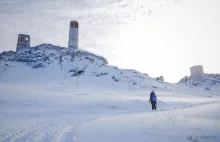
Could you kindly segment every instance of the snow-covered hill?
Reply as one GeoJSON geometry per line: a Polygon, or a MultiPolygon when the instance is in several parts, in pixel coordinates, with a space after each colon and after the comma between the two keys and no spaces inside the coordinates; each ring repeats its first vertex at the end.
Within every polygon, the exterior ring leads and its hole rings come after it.
{"type": "Polygon", "coordinates": [[[207,85],[215,86],[220,84],[220,74],[205,74],[201,75],[192,75],[188,77],[189,76],[186,76],[182,79],[178,82],[180,83],[183,83],[187,85],[192,85],[196,86],[207,85]]]}
{"type": "Polygon", "coordinates": [[[55,80],[62,83],[68,80],[70,84],[79,84],[83,86],[94,88],[105,89],[112,89],[127,90],[134,89],[153,90],[165,91],[169,92],[172,91],[180,93],[193,94],[199,95],[200,94],[206,94],[208,90],[210,95],[218,95],[220,91],[220,74],[205,74],[201,76],[191,75],[193,76],[187,77],[187,76],[182,79],[176,84],[171,84],[164,81],[163,77],[152,78],[148,74],[139,72],[134,70],[120,69],[115,66],[110,66],[105,58],[102,57],[89,52],[78,49],[76,50],[72,50],[62,47],[55,46],[50,44],[43,44],[38,46],[27,49],[22,52],[14,52],[12,51],[0,53],[0,82],[50,82],[55,80]]]}
{"type": "Polygon", "coordinates": [[[101,57],[89,52],[78,49],[76,50],[72,50],[62,47],[55,46],[50,44],[43,44],[38,46],[30,48],[22,52],[14,52],[12,51],[0,53],[0,82],[51,82],[52,80],[56,80],[62,84],[65,80],[69,80],[73,84],[79,84],[83,86],[88,86],[98,88],[127,90],[128,89],[136,89],[153,90],[182,92],[192,94],[204,94],[203,91],[209,91],[210,95],[218,95],[220,91],[220,74],[205,74],[201,76],[195,76],[186,77],[182,79],[176,84],[171,84],[164,81],[163,77],[152,78],[148,74],[139,72],[134,70],[120,69],[114,66],[110,66],[105,58],[101,57]]]}
{"type": "Polygon", "coordinates": [[[210,93],[211,94],[210,90],[211,91],[215,91],[217,93],[215,94],[220,94],[220,74],[204,74],[200,75],[192,75],[188,77],[189,76],[186,76],[179,81],[178,84],[179,85],[184,86],[191,89],[192,88],[200,90],[204,92],[205,92],[209,91],[210,93]]]}
{"type": "Polygon", "coordinates": [[[38,46],[30,48],[31,49],[21,52],[4,52],[0,54],[0,81],[7,82],[11,82],[18,81],[22,82],[26,81],[27,82],[46,81],[57,80],[61,81],[70,79],[74,82],[81,82],[81,84],[85,84],[93,87],[95,81],[95,86],[99,86],[101,88],[141,88],[150,89],[148,90],[157,89],[168,90],[171,84],[163,82],[163,80],[149,77],[147,74],[138,72],[134,70],[120,69],[114,66],[110,66],[105,58],[96,55],[82,50],[70,50],[66,48],[54,46],[49,44],[43,44],[38,46]]]}
{"type": "Polygon", "coordinates": [[[135,142],[133,141],[143,142],[147,141],[164,142],[179,141],[177,142],[196,141],[200,137],[208,137],[208,141],[219,141],[220,137],[219,133],[220,129],[220,117],[219,113],[220,101],[218,86],[218,80],[219,76],[213,76],[211,80],[216,80],[215,88],[213,87],[209,90],[204,88],[209,83],[210,75],[205,81],[197,79],[202,85],[196,86],[189,83],[192,79],[187,80],[177,84],[171,84],[163,81],[163,77],[152,78],[146,74],[133,70],[120,69],[114,66],[110,66],[105,58],[96,55],[82,50],[72,50],[47,44],[39,45],[23,52],[4,52],[0,54],[0,141],[5,142],[26,142],[30,141],[37,142],[61,142],[65,141],[76,142],[89,142],[93,141],[100,142],[106,141],[135,142]],[[157,95],[157,112],[152,112],[149,100],[149,93],[153,88],[157,95]]]}

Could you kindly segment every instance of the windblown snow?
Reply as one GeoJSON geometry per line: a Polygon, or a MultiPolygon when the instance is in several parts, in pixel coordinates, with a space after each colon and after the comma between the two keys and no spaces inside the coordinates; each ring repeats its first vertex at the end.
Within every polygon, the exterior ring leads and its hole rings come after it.
{"type": "Polygon", "coordinates": [[[186,77],[176,84],[171,84],[163,81],[163,79],[151,78],[148,74],[139,72],[134,70],[120,69],[114,66],[110,66],[105,58],[82,50],[73,50],[48,44],[44,44],[31,48],[23,52],[4,52],[0,54],[0,140],[1,142],[47,141],[98,142],[109,141],[132,142],[136,141],[141,142],[162,142],[211,141],[220,141],[220,79],[220,75],[208,74],[201,76],[194,76],[186,77]],[[152,111],[149,101],[149,95],[151,90],[155,90],[158,100],[157,107],[157,111],[152,111]]]}

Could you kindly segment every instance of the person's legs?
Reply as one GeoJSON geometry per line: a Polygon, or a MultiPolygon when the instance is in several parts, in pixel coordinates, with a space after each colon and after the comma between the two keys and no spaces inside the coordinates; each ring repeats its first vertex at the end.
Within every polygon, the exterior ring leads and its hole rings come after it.
{"type": "Polygon", "coordinates": [[[152,101],[152,110],[156,109],[155,108],[155,101],[152,101]]]}
{"type": "Polygon", "coordinates": [[[154,104],[152,100],[151,102],[152,106],[152,110],[154,110],[154,104]]]}
{"type": "Polygon", "coordinates": [[[156,102],[154,100],[154,110],[156,110],[156,102]]]}

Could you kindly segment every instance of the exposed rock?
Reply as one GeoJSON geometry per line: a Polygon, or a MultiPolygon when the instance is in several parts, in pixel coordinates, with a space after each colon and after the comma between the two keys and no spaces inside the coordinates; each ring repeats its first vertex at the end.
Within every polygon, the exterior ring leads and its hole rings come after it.
{"type": "Polygon", "coordinates": [[[76,70],[75,69],[71,69],[67,72],[76,72],[76,70]]]}
{"type": "Polygon", "coordinates": [[[43,67],[43,64],[41,63],[35,65],[34,64],[32,68],[39,68],[43,67]]]}
{"type": "Polygon", "coordinates": [[[188,75],[187,77],[186,75],[185,77],[181,79],[178,83],[184,83],[188,81],[189,79],[188,75]]]}
{"type": "Polygon", "coordinates": [[[179,81],[178,83],[180,84],[191,85],[196,87],[200,87],[198,86],[205,88],[203,89],[209,90],[213,87],[219,85],[220,85],[220,74],[205,74],[201,75],[192,75],[188,77],[186,76],[179,81]]]}
{"type": "Polygon", "coordinates": [[[135,82],[133,82],[133,85],[137,85],[137,83],[135,82]]]}
{"type": "Polygon", "coordinates": [[[81,70],[80,71],[76,71],[72,76],[71,74],[71,77],[75,76],[79,76],[83,74],[85,71],[81,70]]]}
{"type": "Polygon", "coordinates": [[[212,90],[208,87],[204,88],[207,90],[212,90]]]}
{"type": "Polygon", "coordinates": [[[104,72],[106,73],[100,73],[101,76],[107,75],[109,73],[104,72]]]}
{"type": "Polygon", "coordinates": [[[5,59],[0,55],[0,61],[5,59]]]}
{"type": "Polygon", "coordinates": [[[156,78],[157,81],[161,81],[164,82],[164,77],[162,76],[156,78]]]}

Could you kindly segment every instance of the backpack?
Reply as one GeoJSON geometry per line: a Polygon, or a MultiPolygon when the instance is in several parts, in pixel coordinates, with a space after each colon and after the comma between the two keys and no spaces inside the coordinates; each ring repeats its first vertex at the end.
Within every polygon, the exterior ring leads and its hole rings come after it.
{"type": "Polygon", "coordinates": [[[152,101],[157,101],[157,98],[155,94],[153,94],[152,97],[152,101]]]}

